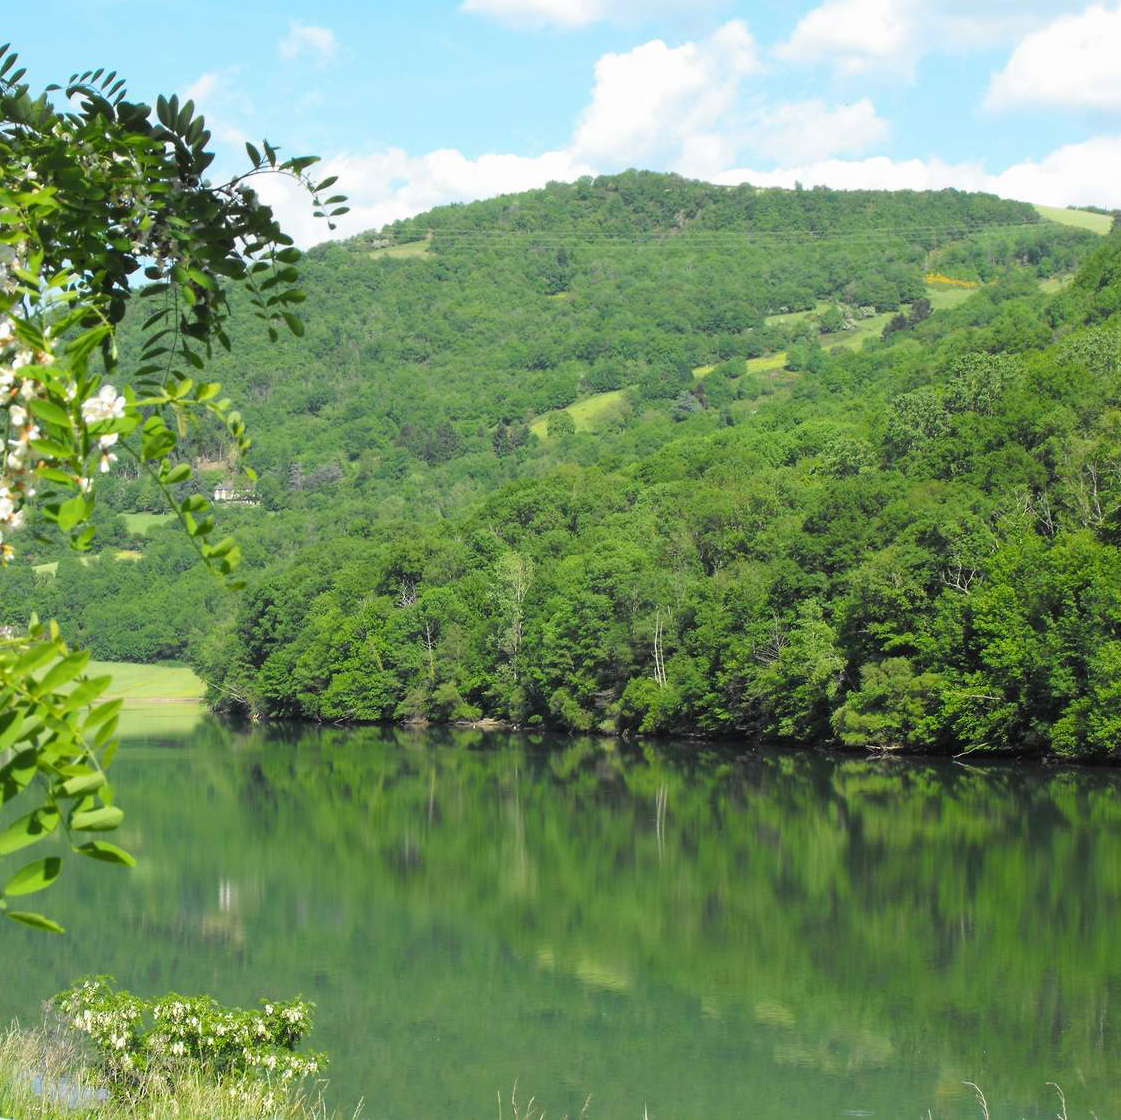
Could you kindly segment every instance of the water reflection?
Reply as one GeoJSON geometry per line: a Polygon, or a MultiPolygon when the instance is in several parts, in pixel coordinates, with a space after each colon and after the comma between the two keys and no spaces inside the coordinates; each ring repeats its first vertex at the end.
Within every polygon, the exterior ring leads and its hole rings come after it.
{"type": "Polygon", "coordinates": [[[6,930],[5,948],[22,962],[0,1010],[29,1016],[39,1000],[86,971],[110,971],[139,991],[204,990],[230,1001],[303,994],[321,1008],[313,1045],[334,1055],[332,1096],[341,1106],[364,1096],[369,1116],[484,1115],[516,1078],[556,1115],[577,1114],[590,1091],[593,1117],[674,1117],[977,1116],[965,1079],[982,1083],[995,1116],[1054,1116],[1047,1080],[1063,1084],[1073,1115],[1121,1113],[1114,1006],[1120,994],[1115,932],[1121,911],[1121,803],[1114,774],[762,754],[733,759],[693,747],[629,753],[595,740],[529,740],[478,733],[285,729],[233,732],[207,720],[185,742],[135,741],[122,750],[117,784],[130,813],[124,842],[143,859],[132,874],[81,868],[51,901],[72,932],[64,942],[6,930]]]}

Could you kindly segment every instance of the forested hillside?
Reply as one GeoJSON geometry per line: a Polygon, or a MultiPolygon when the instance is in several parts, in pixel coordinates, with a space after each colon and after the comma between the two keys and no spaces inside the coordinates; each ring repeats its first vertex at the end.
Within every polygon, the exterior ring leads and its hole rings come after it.
{"type": "MultiPolygon", "coordinates": [[[[1105,237],[1043,221],[1032,208],[980,195],[727,189],[639,172],[436,211],[349,243],[320,246],[305,263],[307,338],[215,370],[253,427],[261,506],[222,510],[246,549],[251,585],[239,602],[212,585],[174,533],[155,527],[141,538],[135,517],[153,496],[127,476],[105,483],[101,556],[3,574],[5,622],[37,605],[102,657],[149,660],[190,655],[220,703],[266,716],[342,720],[502,718],[523,726],[612,732],[751,736],[810,745],[1102,756],[1121,750],[1121,366],[1121,233],[1105,237]]],[[[216,481],[231,470],[219,437],[197,432],[190,450],[216,481]]]]}

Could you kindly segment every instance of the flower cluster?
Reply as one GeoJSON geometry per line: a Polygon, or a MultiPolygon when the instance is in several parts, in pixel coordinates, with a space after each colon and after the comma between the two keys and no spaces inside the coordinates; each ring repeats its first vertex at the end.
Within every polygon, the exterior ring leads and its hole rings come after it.
{"type": "MultiPolygon", "coordinates": [[[[53,364],[49,334],[43,335],[45,348],[33,349],[16,337],[13,317],[0,313],[0,412],[7,413],[7,437],[0,448],[0,560],[7,561],[13,554],[11,544],[3,538],[23,525],[27,504],[36,493],[35,472],[38,467],[60,465],[38,444],[44,434],[32,408],[32,401],[49,397],[43,380],[20,372],[34,366],[37,372],[53,364]]],[[[91,427],[123,419],[126,415],[127,401],[111,384],[104,384],[96,394],[82,401],[79,412],[87,433],[91,427]]],[[[89,438],[100,472],[107,473],[118,460],[113,449],[119,438],[119,431],[102,432],[89,438]]],[[[82,493],[90,493],[93,483],[89,467],[74,475],[73,482],[82,493]]],[[[72,382],[64,399],[69,406],[74,400],[76,390],[72,382]]]]}
{"type": "Polygon", "coordinates": [[[0,315],[0,409],[8,411],[7,439],[0,447],[0,558],[6,561],[12,554],[12,547],[3,537],[21,527],[24,517],[24,505],[35,493],[31,443],[40,437],[39,428],[29,410],[29,403],[38,393],[38,383],[31,378],[19,376],[19,371],[41,357],[21,344],[15,338],[12,319],[0,315]]]}
{"type": "Polygon", "coordinates": [[[294,1049],[310,1027],[312,1006],[301,1001],[283,1002],[263,1001],[259,1010],[224,1008],[208,997],[182,997],[171,995],[149,1002],[113,988],[110,978],[88,978],[55,998],[64,1025],[87,1037],[96,1048],[102,1073],[118,1088],[134,1087],[141,1074],[156,1071],[170,1076],[190,1065],[218,1078],[264,1078],[277,1093],[321,1069],[322,1056],[295,1054],[294,1049]]]}

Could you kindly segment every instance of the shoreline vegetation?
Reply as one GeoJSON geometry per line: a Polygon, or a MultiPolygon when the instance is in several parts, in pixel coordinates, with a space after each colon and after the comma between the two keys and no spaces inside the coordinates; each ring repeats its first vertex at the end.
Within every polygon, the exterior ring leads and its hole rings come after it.
{"type": "Polygon", "coordinates": [[[105,1081],[88,1065],[84,1053],[69,1039],[46,1028],[25,1028],[12,1024],[0,1030],[0,1116],[9,1120],[160,1120],[198,1118],[209,1120],[357,1120],[360,1108],[351,1113],[331,1112],[316,1091],[297,1091],[280,1098],[267,1082],[241,1077],[215,1079],[200,1070],[185,1071],[171,1080],[151,1077],[129,1098],[112,1099],[105,1081]]]}
{"type": "MultiPolygon", "coordinates": [[[[27,1029],[13,1023],[0,1031],[0,1120],[184,1120],[197,1117],[209,1120],[361,1120],[365,1102],[359,1102],[352,1111],[331,1110],[316,1089],[277,1092],[266,1082],[240,1078],[213,1078],[198,1070],[186,1072],[172,1080],[154,1078],[126,1100],[110,1099],[104,1082],[84,1062],[82,1054],[72,1042],[44,1028],[27,1029]]],[[[547,1120],[554,1114],[515,1083],[506,1095],[496,1090],[494,1107],[497,1120],[547,1120]]],[[[981,1086],[967,1080],[961,1083],[973,1095],[980,1120],[990,1118],[990,1105],[981,1086]]],[[[1067,1120],[1067,1101],[1061,1086],[1049,1081],[1045,1086],[1056,1095],[1058,1120],[1067,1120]]],[[[578,1116],[565,1115],[558,1120],[594,1120],[594,1094],[589,1094],[578,1116]]],[[[657,1120],[646,1104],[634,1113],[635,1120],[657,1120]]],[[[933,1120],[933,1109],[919,1114],[933,1120]]]]}
{"type": "MultiPolygon", "coordinates": [[[[106,699],[122,699],[121,738],[126,739],[166,735],[177,736],[189,734],[208,714],[227,714],[206,704],[206,683],[188,666],[179,662],[153,665],[129,662],[91,662],[89,674],[112,673],[114,680],[106,699]]],[[[823,746],[839,754],[877,758],[926,760],[944,758],[958,762],[1033,761],[1044,765],[1121,766],[1121,757],[1063,756],[977,749],[948,756],[910,749],[850,746],[834,741],[823,746]]],[[[431,727],[531,735],[545,732],[565,736],[565,730],[530,728],[505,719],[483,716],[438,721],[420,718],[394,720],[330,720],[336,726],[393,726],[420,731],[431,727]]],[[[766,740],[728,733],[720,735],[682,732],[670,734],[600,731],[591,732],[596,737],[624,742],[690,741],[716,748],[747,745],[751,748],[799,750],[799,744],[766,740]]],[[[305,718],[267,720],[263,723],[324,723],[305,718]]]]}

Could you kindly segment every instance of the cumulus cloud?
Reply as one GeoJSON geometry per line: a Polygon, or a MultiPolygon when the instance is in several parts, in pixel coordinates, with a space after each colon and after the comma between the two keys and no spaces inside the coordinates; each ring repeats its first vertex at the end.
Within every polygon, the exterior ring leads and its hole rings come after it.
{"type": "Polygon", "coordinates": [[[810,11],[798,22],[789,40],[776,49],[777,57],[800,63],[828,62],[843,74],[860,74],[876,68],[909,68],[913,59],[920,0],[827,0],[824,4],[810,11]]]}
{"type": "Polygon", "coordinates": [[[745,23],[736,19],[724,25],[705,41],[673,47],[655,39],[626,53],[606,53],[596,64],[592,99],[578,122],[571,145],[578,158],[603,167],[621,167],[655,160],[673,167],[683,157],[726,165],[728,139],[722,134],[745,77],[761,70],[755,43],[745,23]]]}
{"type": "Polygon", "coordinates": [[[334,32],[326,27],[310,25],[295,20],[290,23],[288,33],[279,41],[278,48],[279,56],[285,60],[294,60],[303,57],[309,57],[318,64],[325,65],[333,61],[338,55],[339,45],[334,32]]]}
{"type": "Polygon", "coordinates": [[[826,159],[769,170],[735,168],[716,176],[715,181],[728,184],[747,182],[760,186],[793,186],[796,181],[808,185],[822,184],[839,189],[919,190],[952,188],[989,192],[1008,197],[1055,206],[1094,204],[1121,208],[1121,135],[1101,137],[1063,146],[1038,161],[1023,161],[998,172],[990,171],[981,161],[952,164],[935,159],[894,160],[884,156],[857,160],[826,159]]]}
{"type": "Polygon", "coordinates": [[[800,19],[788,40],[775,48],[776,57],[799,64],[828,65],[841,75],[860,75],[875,72],[911,76],[918,59],[931,53],[954,53],[998,45],[1029,33],[1061,13],[1080,9],[1086,0],[947,0],[827,0],[800,19]]]}
{"type": "MultiPolygon", "coordinates": [[[[283,180],[262,179],[259,190],[301,245],[335,236],[348,236],[453,201],[469,201],[633,166],[658,167],[724,183],[750,182],[759,185],[825,184],[836,188],[937,189],[948,187],[986,191],[1043,203],[1121,205],[1121,136],[1108,136],[1062,147],[1044,158],[993,171],[982,162],[950,164],[936,159],[859,158],[885,139],[890,129],[869,97],[835,105],[819,98],[771,104],[748,84],[764,70],[755,41],[744,22],[733,19],[706,39],[674,46],[655,39],[626,52],[605,54],[597,63],[590,98],[567,144],[539,155],[492,153],[472,157],[451,148],[415,155],[399,148],[342,154],[321,164],[320,175],[336,175],[352,206],[334,234],[311,216],[306,194],[283,180]]],[[[217,99],[223,88],[221,73],[207,73],[195,83],[200,93],[217,99]]]]}
{"type": "Polygon", "coordinates": [[[467,201],[541,187],[551,180],[570,181],[595,171],[591,165],[581,163],[568,151],[552,151],[533,158],[510,154],[486,154],[473,159],[452,148],[413,157],[399,147],[373,153],[344,155],[315,166],[317,177],[338,176],[337,190],[346,191],[352,211],[338,220],[339,230],[330,234],[324,221],[313,218],[307,194],[289,180],[266,176],[256,183],[261,197],[274,208],[287,232],[304,246],[333,237],[346,237],[450,202],[467,201]]]}
{"type": "Polygon", "coordinates": [[[1111,10],[1096,4],[1080,14],[1062,17],[1027,35],[1018,43],[1005,67],[992,78],[985,104],[990,108],[1037,105],[1115,110],[1121,108],[1121,83],[1118,76],[1118,60],[1121,56],[1121,6],[1111,10]]]}
{"type": "Polygon", "coordinates": [[[800,162],[820,159],[843,154],[859,154],[885,139],[889,132],[889,125],[877,112],[871,100],[866,97],[852,103],[832,106],[820,99],[787,102],[760,111],[754,121],[747,144],[760,156],[778,162],[800,162]]]}

